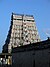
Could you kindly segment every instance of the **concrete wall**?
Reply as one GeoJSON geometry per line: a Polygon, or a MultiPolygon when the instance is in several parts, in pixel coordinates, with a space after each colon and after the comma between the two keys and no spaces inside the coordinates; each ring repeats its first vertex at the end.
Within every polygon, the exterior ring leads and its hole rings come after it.
{"type": "Polygon", "coordinates": [[[50,60],[50,56],[49,49],[45,49],[43,50],[37,50],[33,51],[35,50],[29,51],[20,52],[14,53],[12,55],[12,61],[14,66],[12,67],[49,67],[50,60]]]}

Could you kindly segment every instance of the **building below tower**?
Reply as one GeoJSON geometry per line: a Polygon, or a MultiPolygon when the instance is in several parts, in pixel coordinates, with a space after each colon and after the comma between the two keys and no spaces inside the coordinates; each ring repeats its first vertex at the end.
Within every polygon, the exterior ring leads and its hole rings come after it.
{"type": "Polygon", "coordinates": [[[39,42],[26,45],[24,45],[12,48],[12,52],[10,53],[4,53],[0,54],[0,64],[1,66],[0,67],[50,67],[50,38],[47,39],[47,40],[39,42]]]}

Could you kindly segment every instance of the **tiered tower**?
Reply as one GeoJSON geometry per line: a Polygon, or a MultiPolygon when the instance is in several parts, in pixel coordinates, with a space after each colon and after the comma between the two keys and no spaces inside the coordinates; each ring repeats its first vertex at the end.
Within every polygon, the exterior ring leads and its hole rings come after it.
{"type": "Polygon", "coordinates": [[[5,45],[3,46],[3,52],[4,52],[4,50],[6,51],[6,49],[7,49],[7,51],[9,53],[11,52],[12,46],[14,48],[14,47],[17,47],[22,45],[26,45],[31,43],[39,42],[40,41],[40,38],[37,29],[33,15],[23,15],[23,14],[15,14],[15,13],[12,13],[12,16],[11,16],[11,25],[10,25],[10,29],[8,33],[7,39],[6,38],[5,45]],[[7,48],[5,49],[5,48],[7,48]]]}

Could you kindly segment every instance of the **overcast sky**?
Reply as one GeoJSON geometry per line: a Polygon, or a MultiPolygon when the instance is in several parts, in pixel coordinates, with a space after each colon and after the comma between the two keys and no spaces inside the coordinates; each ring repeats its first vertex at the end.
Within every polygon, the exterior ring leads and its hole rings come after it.
{"type": "Polygon", "coordinates": [[[50,0],[0,0],[0,53],[2,49],[3,44],[4,45],[9,29],[11,20],[11,16],[12,12],[20,14],[28,14],[33,15],[36,22],[36,25],[40,36],[41,40],[43,40],[47,39],[47,35],[45,34],[44,30],[50,29],[50,0]]]}

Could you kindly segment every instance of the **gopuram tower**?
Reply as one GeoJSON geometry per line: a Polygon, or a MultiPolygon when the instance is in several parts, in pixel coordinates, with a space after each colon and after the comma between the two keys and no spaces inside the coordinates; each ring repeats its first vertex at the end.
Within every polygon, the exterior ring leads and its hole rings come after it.
{"type": "Polygon", "coordinates": [[[37,42],[40,42],[40,38],[38,33],[36,25],[35,20],[33,16],[34,15],[28,15],[18,14],[12,13],[11,18],[11,22],[10,29],[9,29],[7,37],[5,43],[3,47],[3,52],[4,52],[8,53],[6,52],[11,53],[12,47],[14,47],[12,48],[16,47],[29,44],[37,42]]]}

